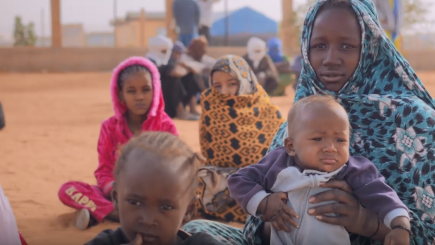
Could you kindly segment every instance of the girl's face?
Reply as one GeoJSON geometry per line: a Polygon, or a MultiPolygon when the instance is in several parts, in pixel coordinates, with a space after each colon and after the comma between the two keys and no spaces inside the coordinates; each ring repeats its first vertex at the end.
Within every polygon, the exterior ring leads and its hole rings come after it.
{"type": "MultiPolygon", "coordinates": [[[[120,222],[123,231],[129,241],[133,241],[137,235],[142,236],[143,244],[164,245],[171,245],[176,244],[178,239],[177,232],[181,228],[182,224],[188,221],[193,213],[195,202],[193,190],[189,184],[192,184],[192,180],[187,178],[187,171],[181,171],[162,166],[162,159],[151,153],[147,153],[141,149],[135,149],[128,155],[123,169],[117,176],[113,191],[113,197],[115,201],[115,209],[119,211],[120,222]]],[[[186,159],[184,158],[176,158],[170,163],[163,164],[170,164],[181,165],[186,159]]]]}
{"type": "Polygon", "coordinates": [[[120,100],[127,106],[129,113],[139,116],[145,115],[148,111],[151,105],[153,97],[153,91],[152,80],[151,75],[147,72],[140,72],[131,75],[124,81],[121,92],[120,90],[120,100]]]}
{"type": "Polygon", "coordinates": [[[309,60],[317,76],[326,89],[338,93],[351,77],[358,66],[361,50],[361,32],[356,15],[349,10],[332,8],[321,11],[316,17],[311,35],[309,51],[309,60]]]}
{"type": "Polygon", "coordinates": [[[222,94],[229,95],[236,95],[239,89],[239,83],[237,79],[230,74],[222,71],[215,71],[212,76],[212,87],[216,90],[222,94]]]}

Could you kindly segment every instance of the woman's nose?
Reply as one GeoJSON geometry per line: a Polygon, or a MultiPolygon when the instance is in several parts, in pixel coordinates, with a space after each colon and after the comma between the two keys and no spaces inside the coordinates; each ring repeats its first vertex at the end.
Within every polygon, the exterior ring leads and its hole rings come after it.
{"type": "Polygon", "coordinates": [[[325,56],[323,60],[323,65],[326,66],[337,66],[341,64],[341,60],[340,59],[338,50],[332,47],[330,47],[325,54],[325,56]]]}

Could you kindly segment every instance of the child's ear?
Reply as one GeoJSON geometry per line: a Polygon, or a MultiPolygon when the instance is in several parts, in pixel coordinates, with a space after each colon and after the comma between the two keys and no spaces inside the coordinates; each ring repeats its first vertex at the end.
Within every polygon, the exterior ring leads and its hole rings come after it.
{"type": "Polygon", "coordinates": [[[111,193],[111,198],[114,208],[115,211],[118,211],[119,210],[118,203],[118,196],[116,186],[116,182],[113,183],[113,188],[110,193],[111,193]]]}
{"type": "Polygon", "coordinates": [[[295,156],[296,154],[295,155],[294,143],[293,139],[289,137],[287,137],[284,141],[284,145],[286,149],[286,152],[291,156],[295,156]]]}
{"type": "Polygon", "coordinates": [[[196,204],[197,198],[196,194],[195,196],[191,201],[189,204],[189,205],[183,219],[183,224],[189,223],[188,222],[192,219],[195,214],[196,204]]]}

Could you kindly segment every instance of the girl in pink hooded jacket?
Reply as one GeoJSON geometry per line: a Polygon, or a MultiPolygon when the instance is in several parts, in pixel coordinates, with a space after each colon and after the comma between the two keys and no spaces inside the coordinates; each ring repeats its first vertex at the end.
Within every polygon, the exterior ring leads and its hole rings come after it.
{"type": "Polygon", "coordinates": [[[111,197],[112,184],[114,180],[113,171],[117,157],[119,147],[123,145],[132,137],[143,131],[163,131],[178,135],[174,123],[164,110],[164,102],[161,87],[160,76],[157,68],[150,60],[140,57],[131,57],[119,64],[114,70],[111,82],[111,93],[114,111],[115,115],[105,120],[102,124],[98,144],[99,165],[95,173],[97,181],[97,187],[81,182],[71,181],[62,185],[58,194],[63,204],[78,210],[76,221],[76,226],[83,230],[105,219],[119,222],[119,216],[114,210],[111,197]]]}

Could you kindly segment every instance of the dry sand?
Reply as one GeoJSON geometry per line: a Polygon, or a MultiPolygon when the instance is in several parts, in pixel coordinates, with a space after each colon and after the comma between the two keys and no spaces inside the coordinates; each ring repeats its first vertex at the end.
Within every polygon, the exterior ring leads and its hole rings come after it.
{"type": "MultiPolygon", "coordinates": [[[[97,155],[96,148],[101,122],[112,115],[112,105],[109,90],[110,73],[77,73],[75,74],[0,74],[0,99],[5,110],[6,126],[0,133],[0,182],[13,207],[20,231],[30,245],[82,244],[91,239],[103,229],[116,228],[117,224],[107,222],[85,231],[79,231],[73,225],[75,211],[62,205],[57,196],[58,189],[61,184],[69,180],[83,181],[92,184],[96,183],[93,173],[97,166],[97,155]]],[[[199,152],[198,123],[175,120],[181,138],[199,152]]],[[[272,99],[285,115],[293,102],[293,91],[289,88],[287,97],[278,97],[272,99]]],[[[418,73],[430,92],[435,95],[435,73],[418,73]]]]}

